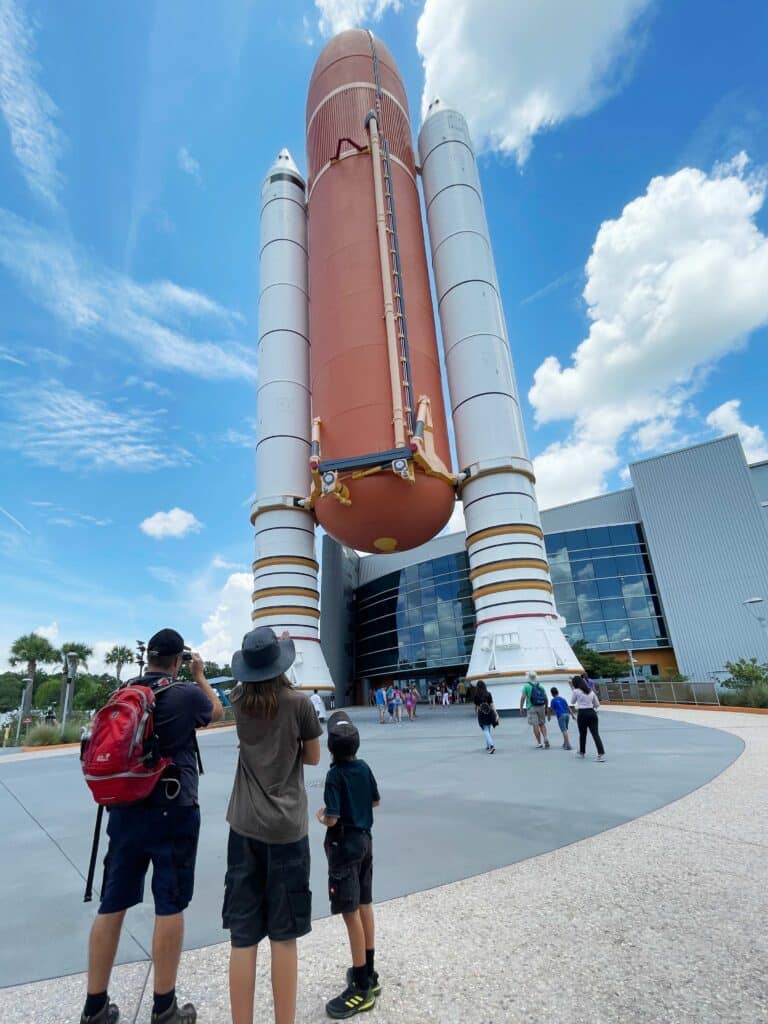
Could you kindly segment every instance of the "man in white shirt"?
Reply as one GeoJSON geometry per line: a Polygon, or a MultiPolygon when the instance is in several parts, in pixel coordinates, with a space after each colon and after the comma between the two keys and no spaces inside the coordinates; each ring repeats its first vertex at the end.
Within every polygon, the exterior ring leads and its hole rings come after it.
{"type": "Polygon", "coordinates": [[[320,722],[324,722],[326,718],[326,709],[323,701],[319,694],[317,689],[315,689],[310,699],[317,715],[317,717],[320,722]]]}

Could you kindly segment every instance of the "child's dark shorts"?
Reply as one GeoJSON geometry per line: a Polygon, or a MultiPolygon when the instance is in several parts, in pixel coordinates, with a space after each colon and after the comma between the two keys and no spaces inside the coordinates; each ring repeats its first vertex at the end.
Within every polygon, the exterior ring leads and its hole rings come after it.
{"type": "Polygon", "coordinates": [[[286,844],[271,844],[244,836],[230,829],[224,902],[222,914],[224,928],[230,930],[232,947],[253,947],[267,937],[273,941],[288,941],[305,935],[311,931],[311,892],[309,887],[310,857],[308,838],[286,844]]]}
{"type": "Polygon", "coordinates": [[[332,829],[328,831],[324,844],[329,866],[329,897],[332,914],[352,913],[361,906],[372,903],[372,840],[370,832],[346,828],[342,832],[332,829]]]}

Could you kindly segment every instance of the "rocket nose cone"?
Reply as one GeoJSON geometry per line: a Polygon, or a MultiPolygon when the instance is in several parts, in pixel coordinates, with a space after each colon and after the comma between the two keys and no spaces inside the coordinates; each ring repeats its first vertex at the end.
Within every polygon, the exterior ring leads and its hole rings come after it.
{"type": "Polygon", "coordinates": [[[265,187],[273,180],[275,175],[279,175],[283,176],[288,175],[294,179],[296,183],[304,187],[305,183],[304,179],[299,169],[287,148],[281,149],[267,173],[265,180],[265,187]]]}

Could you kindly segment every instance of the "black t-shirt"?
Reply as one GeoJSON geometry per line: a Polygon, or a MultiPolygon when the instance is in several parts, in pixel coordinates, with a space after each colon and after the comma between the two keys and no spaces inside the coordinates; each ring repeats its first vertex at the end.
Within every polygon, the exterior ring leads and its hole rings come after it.
{"type": "Polygon", "coordinates": [[[341,761],[332,765],[326,777],[324,799],[326,817],[339,819],[339,824],[370,831],[373,824],[373,804],[379,801],[380,797],[375,777],[365,761],[356,759],[352,761],[341,761]]]}
{"type": "Polygon", "coordinates": [[[475,690],[474,698],[473,698],[475,706],[479,708],[481,704],[486,703],[493,705],[493,697],[490,691],[482,691],[475,690]]]}
{"type": "MultiPolygon", "coordinates": [[[[171,777],[177,777],[181,787],[177,797],[170,802],[183,806],[193,806],[198,804],[198,771],[195,729],[211,723],[213,708],[211,701],[196,684],[178,681],[166,688],[160,688],[155,691],[156,705],[154,716],[155,730],[159,739],[160,754],[173,758],[174,765],[166,774],[171,777]]],[[[168,796],[176,787],[166,787],[162,779],[146,802],[153,805],[169,802],[168,796]]],[[[131,682],[149,686],[169,677],[163,673],[153,672],[131,682]]]]}

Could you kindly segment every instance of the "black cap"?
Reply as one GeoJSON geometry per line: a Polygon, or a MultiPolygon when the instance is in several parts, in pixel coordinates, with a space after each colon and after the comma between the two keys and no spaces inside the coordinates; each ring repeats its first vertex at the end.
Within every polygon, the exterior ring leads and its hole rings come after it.
{"type": "Polygon", "coordinates": [[[183,638],[176,630],[169,628],[164,628],[159,631],[150,638],[147,647],[147,651],[149,655],[166,656],[178,655],[182,653],[185,647],[183,638]]]}
{"type": "Polygon", "coordinates": [[[353,757],[359,748],[360,742],[360,736],[357,728],[344,711],[335,711],[328,720],[328,749],[334,757],[353,757]]]}

